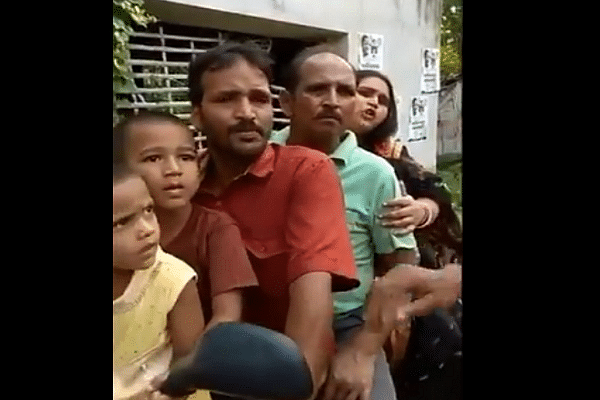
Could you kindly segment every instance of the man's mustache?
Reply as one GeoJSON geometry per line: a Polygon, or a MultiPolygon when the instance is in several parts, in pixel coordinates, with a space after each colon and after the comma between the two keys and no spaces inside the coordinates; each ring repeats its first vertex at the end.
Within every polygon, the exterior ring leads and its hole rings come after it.
{"type": "Polygon", "coordinates": [[[235,133],[240,132],[255,131],[259,132],[263,137],[264,135],[264,129],[260,126],[256,124],[245,122],[241,122],[228,128],[228,133],[235,133]]]}
{"type": "Polygon", "coordinates": [[[332,118],[336,119],[341,122],[342,118],[342,114],[340,112],[336,112],[332,110],[331,111],[327,110],[319,113],[316,116],[317,120],[319,118],[332,118]]]}

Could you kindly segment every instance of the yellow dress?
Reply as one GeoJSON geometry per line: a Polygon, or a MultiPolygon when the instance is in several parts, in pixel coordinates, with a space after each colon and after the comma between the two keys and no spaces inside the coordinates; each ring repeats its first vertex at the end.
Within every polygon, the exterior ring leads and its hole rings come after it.
{"type": "MultiPolygon", "coordinates": [[[[113,302],[113,400],[129,399],[145,389],[153,378],[167,371],[172,358],[172,347],[167,328],[167,315],[173,307],[183,288],[191,279],[196,279],[196,273],[190,266],[159,248],[155,263],[148,269],[135,271],[130,283],[122,295],[113,302]]],[[[187,399],[210,400],[209,391],[198,391],[187,399]]]]}

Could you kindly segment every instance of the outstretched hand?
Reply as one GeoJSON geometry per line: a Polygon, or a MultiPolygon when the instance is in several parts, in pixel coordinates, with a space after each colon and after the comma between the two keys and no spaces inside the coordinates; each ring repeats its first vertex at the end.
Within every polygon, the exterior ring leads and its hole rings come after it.
{"type": "Polygon", "coordinates": [[[389,271],[382,279],[386,280],[389,286],[396,290],[412,293],[413,301],[398,308],[398,318],[405,318],[406,315],[413,316],[424,316],[429,314],[437,307],[444,308],[448,308],[452,306],[461,293],[462,280],[462,268],[460,264],[447,264],[444,268],[437,270],[431,270],[416,266],[409,266],[406,268],[395,268],[389,271]],[[416,279],[410,274],[421,275],[423,276],[416,279]],[[420,270],[413,270],[416,268],[420,270]]]}

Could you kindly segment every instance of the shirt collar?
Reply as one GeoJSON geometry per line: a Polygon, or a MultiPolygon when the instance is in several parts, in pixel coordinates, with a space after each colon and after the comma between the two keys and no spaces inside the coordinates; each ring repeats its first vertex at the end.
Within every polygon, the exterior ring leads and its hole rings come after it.
{"type": "MultiPolygon", "coordinates": [[[[346,130],[343,135],[343,140],[329,157],[334,160],[338,160],[345,164],[347,164],[352,153],[358,146],[356,135],[351,130],[346,130]]],[[[273,133],[271,140],[272,142],[280,144],[286,144],[289,138],[290,132],[290,127],[288,126],[281,130],[273,133]]]]}
{"type": "Polygon", "coordinates": [[[273,147],[278,145],[273,143],[267,143],[266,147],[257,160],[252,164],[249,167],[243,175],[247,173],[254,175],[258,177],[265,177],[274,171],[275,161],[275,152],[273,147]]]}
{"type": "MultiPolygon", "coordinates": [[[[234,181],[242,177],[248,173],[257,177],[265,177],[273,172],[275,164],[275,152],[273,147],[279,145],[274,143],[267,143],[267,145],[259,157],[241,174],[234,179],[234,181]]],[[[202,160],[200,175],[202,180],[200,187],[201,191],[213,192],[213,185],[211,184],[213,172],[214,174],[214,166],[210,161],[210,157],[207,153],[205,160],[202,160]]]]}
{"type": "Polygon", "coordinates": [[[358,146],[356,135],[351,130],[346,130],[343,135],[343,139],[334,152],[329,157],[334,160],[341,160],[344,164],[348,164],[351,156],[353,152],[358,146]]]}
{"type": "Polygon", "coordinates": [[[270,138],[270,142],[279,144],[280,145],[285,145],[287,142],[289,138],[290,132],[290,127],[289,125],[278,131],[273,131],[270,138]]]}

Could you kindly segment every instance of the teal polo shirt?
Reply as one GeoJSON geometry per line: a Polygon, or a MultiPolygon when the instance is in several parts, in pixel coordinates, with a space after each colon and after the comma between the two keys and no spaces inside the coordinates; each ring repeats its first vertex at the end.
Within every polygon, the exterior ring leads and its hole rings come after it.
{"type": "MultiPolygon", "coordinates": [[[[399,249],[414,249],[417,245],[414,235],[394,233],[392,229],[381,226],[377,216],[382,210],[382,203],[400,196],[399,184],[392,166],[384,159],[359,147],[354,132],[346,131],[342,141],[330,157],[337,167],[345,197],[346,219],[350,234],[360,283],[358,287],[349,291],[333,293],[334,311],[338,315],[363,306],[374,279],[374,264],[375,254],[387,254],[399,249]]],[[[285,145],[289,136],[289,126],[279,131],[273,131],[270,141],[285,145]]]]}

